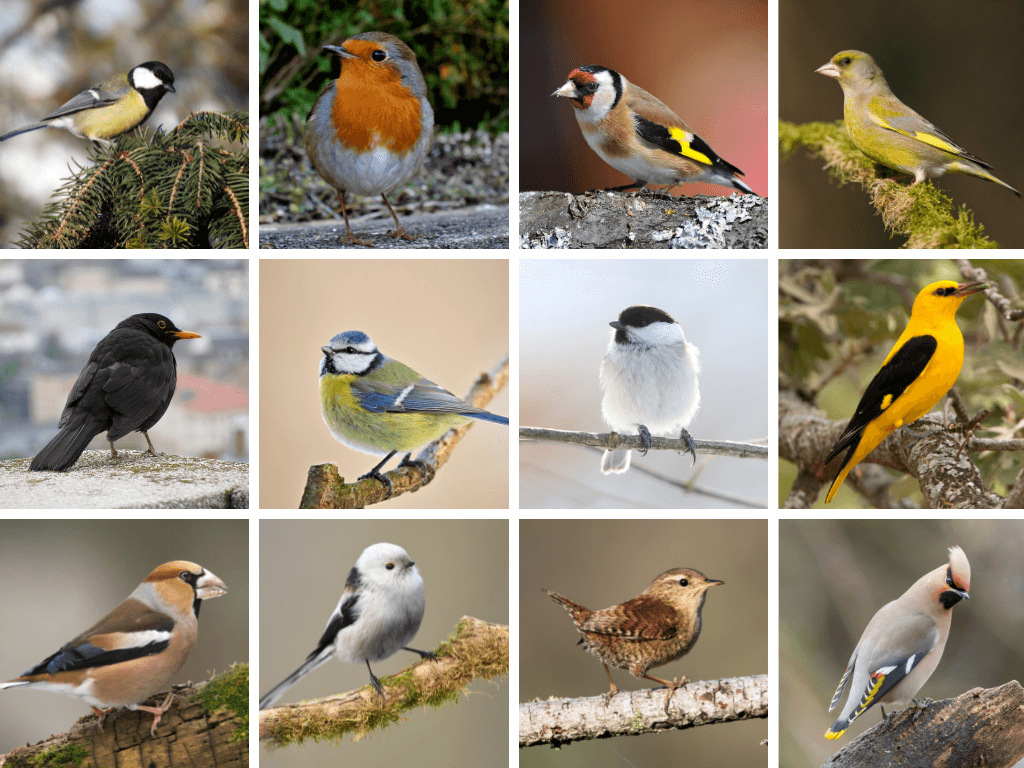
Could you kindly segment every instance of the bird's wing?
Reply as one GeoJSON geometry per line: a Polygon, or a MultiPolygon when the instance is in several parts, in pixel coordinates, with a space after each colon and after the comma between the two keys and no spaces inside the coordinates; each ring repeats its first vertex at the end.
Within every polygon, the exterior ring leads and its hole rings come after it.
{"type": "Polygon", "coordinates": [[[633,639],[650,640],[664,640],[674,638],[677,632],[676,612],[662,601],[645,595],[641,595],[617,606],[592,613],[590,617],[580,625],[580,629],[598,634],[604,634],[633,639]]]}
{"type": "Polygon", "coordinates": [[[934,355],[937,347],[937,339],[929,334],[908,339],[879,371],[870,382],[844,432],[826,459],[826,464],[848,447],[856,447],[866,426],[880,416],[922,373],[934,355]]]}
{"type": "Polygon", "coordinates": [[[857,715],[881,700],[921,662],[936,646],[938,639],[938,629],[933,620],[928,617],[918,614],[889,625],[885,644],[887,648],[881,652],[876,648],[872,650],[870,659],[863,655],[859,663],[869,664],[867,684],[864,691],[851,691],[851,696],[860,695],[862,700],[856,710],[857,715]]]}
{"type": "Polygon", "coordinates": [[[112,92],[98,90],[94,88],[80,93],[45,117],[42,121],[47,121],[66,116],[89,109],[104,107],[114,104],[123,96],[127,88],[112,92]]]}
{"type": "Polygon", "coordinates": [[[923,117],[901,104],[905,111],[894,112],[881,106],[871,99],[867,105],[867,113],[870,120],[879,126],[980,165],[985,168],[991,167],[961,147],[947,135],[923,117]]]}
{"type": "Polygon", "coordinates": [[[411,385],[400,386],[378,381],[368,381],[366,377],[361,377],[353,381],[352,386],[353,393],[365,409],[379,413],[385,412],[394,413],[412,412],[427,413],[472,413],[478,410],[453,394],[424,378],[411,385]]]}
{"type": "Polygon", "coordinates": [[[106,377],[103,387],[105,401],[118,417],[111,431],[122,436],[135,430],[161,408],[165,408],[173,394],[176,383],[176,364],[170,348],[146,335],[140,333],[138,339],[126,340],[125,345],[110,349],[102,360],[106,377]]]}
{"type": "Polygon", "coordinates": [[[74,407],[85,393],[86,389],[99,369],[101,368],[101,364],[97,361],[90,359],[84,368],[73,386],[61,415],[59,422],[59,427],[63,428],[69,424],[75,414],[74,407]]]}

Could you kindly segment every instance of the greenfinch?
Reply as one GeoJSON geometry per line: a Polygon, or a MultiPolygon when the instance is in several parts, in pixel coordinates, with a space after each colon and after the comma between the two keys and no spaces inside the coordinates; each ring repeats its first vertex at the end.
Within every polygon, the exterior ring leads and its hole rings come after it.
{"type": "Polygon", "coordinates": [[[1021,198],[1022,194],[987,171],[992,167],[966,151],[928,121],[900,101],[891,91],[882,72],[870,55],[860,51],[848,50],[836,54],[829,63],[817,69],[818,73],[837,79],[844,92],[844,113],[846,129],[857,147],[871,159],[886,167],[914,175],[916,184],[927,178],[936,178],[946,173],[959,173],[979,177],[1003,186],[1021,198]]]}

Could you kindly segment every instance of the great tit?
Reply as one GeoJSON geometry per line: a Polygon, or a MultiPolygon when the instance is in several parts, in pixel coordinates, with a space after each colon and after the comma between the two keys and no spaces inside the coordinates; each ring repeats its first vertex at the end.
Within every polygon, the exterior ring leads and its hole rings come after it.
{"type": "Polygon", "coordinates": [[[379,472],[382,466],[399,451],[408,453],[399,466],[424,463],[410,461],[411,451],[437,439],[449,429],[477,419],[508,425],[509,419],[477,408],[425,378],[409,367],[381,353],[369,336],[360,331],[347,331],[334,336],[322,350],[324,354],[320,364],[320,390],[323,418],[334,437],[349,448],[372,455],[383,455],[384,459],[359,479],[373,477],[386,486],[390,496],[392,489],[390,481],[379,472]]]}
{"type": "Polygon", "coordinates": [[[80,93],[40,121],[0,136],[0,142],[20,134],[46,127],[63,128],[80,137],[107,144],[113,139],[132,130],[146,121],[166,92],[174,92],[174,76],[168,66],[158,61],[149,61],[80,93]]]}

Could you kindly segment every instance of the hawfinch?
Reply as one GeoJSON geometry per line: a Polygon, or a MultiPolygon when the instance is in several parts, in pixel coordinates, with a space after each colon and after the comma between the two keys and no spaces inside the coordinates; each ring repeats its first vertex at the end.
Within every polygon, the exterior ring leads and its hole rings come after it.
{"type": "Polygon", "coordinates": [[[123,706],[152,713],[154,717],[151,730],[153,736],[163,713],[170,709],[172,692],[159,707],[144,706],[140,703],[168,688],[176,672],[182,667],[197,637],[199,612],[202,600],[222,596],[228,589],[218,577],[197,564],[185,561],[174,561],[159,566],[119,605],[93,626],[19,677],[0,685],[0,689],[23,687],[50,691],[81,699],[91,706],[98,718],[101,731],[106,708],[123,706]]]}
{"type": "Polygon", "coordinates": [[[680,118],[662,102],[615,71],[601,66],[587,65],[575,69],[569,74],[567,82],[551,95],[570,98],[584,137],[592,149],[609,165],[636,181],[609,191],[619,191],[633,187],[642,188],[650,183],[674,186],[687,182],[702,182],[735,188],[750,194],[757,194],[737,177],[744,175],[741,170],[719,157],[704,140],[692,132],[680,118]]]}
{"type": "Polygon", "coordinates": [[[918,702],[914,697],[931,676],[940,661],[950,631],[952,606],[969,597],[970,565],[962,549],[956,545],[949,549],[949,563],[923,576],[900,597],[882,607],[870,621],[852,655],[829,707],[830,712],[835,709],[848,681],[852,678],[850,694],[842,714],[824,735],[829,739],[838,739],[855,719],[874,704],[891,704],[899,710],[912,701],[922,709],[931,701],[918,702]]]}

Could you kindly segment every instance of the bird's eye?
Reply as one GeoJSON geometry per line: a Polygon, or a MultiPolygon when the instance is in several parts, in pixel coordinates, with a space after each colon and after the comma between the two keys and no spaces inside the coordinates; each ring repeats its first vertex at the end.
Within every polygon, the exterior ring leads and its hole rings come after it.
{"type": "Polygon", "coordinates": [[[158,321],[157,324],[160,329],[165,329],[167,324],[163,321],[158,321]]]}
{"type": "Polygon", "coordinates": [[[390,562],[386,563],[385,568],[388,570],[393,570],[395,567],[394,563],[390,562]]]}
{"type": "Polygon", "coordinates": [[[841,67],[842,66],[849,66],[852,62],[851,58],[849,57],[844,57],[840,62],[841,67]]]}
{"type": "Polygon", "coordinates": [[[355,354],[356,352],[355,348],[350,346],[343,349],[342,352],[346,354],[355,354]]]}
{"type": "Polygon", "coordinates": [[[382,50],[378,49],[372,52],[371,57],[374,61],[379,62],[386,60],[387,56],[386,52],[382,50]]]}
{"type": "Polygon", "coordinates": [[[179,578],[183,581],[190,584],[195,580],[194,576],[191,572],[187,571],[183,571],[179,573],[179,578]]]}
{"type": "Polygon", "coordinates": [[[683,578],[679,580],[679,586],[684,587],[688,586],[689,582],[686,578],[683,578]]]}

